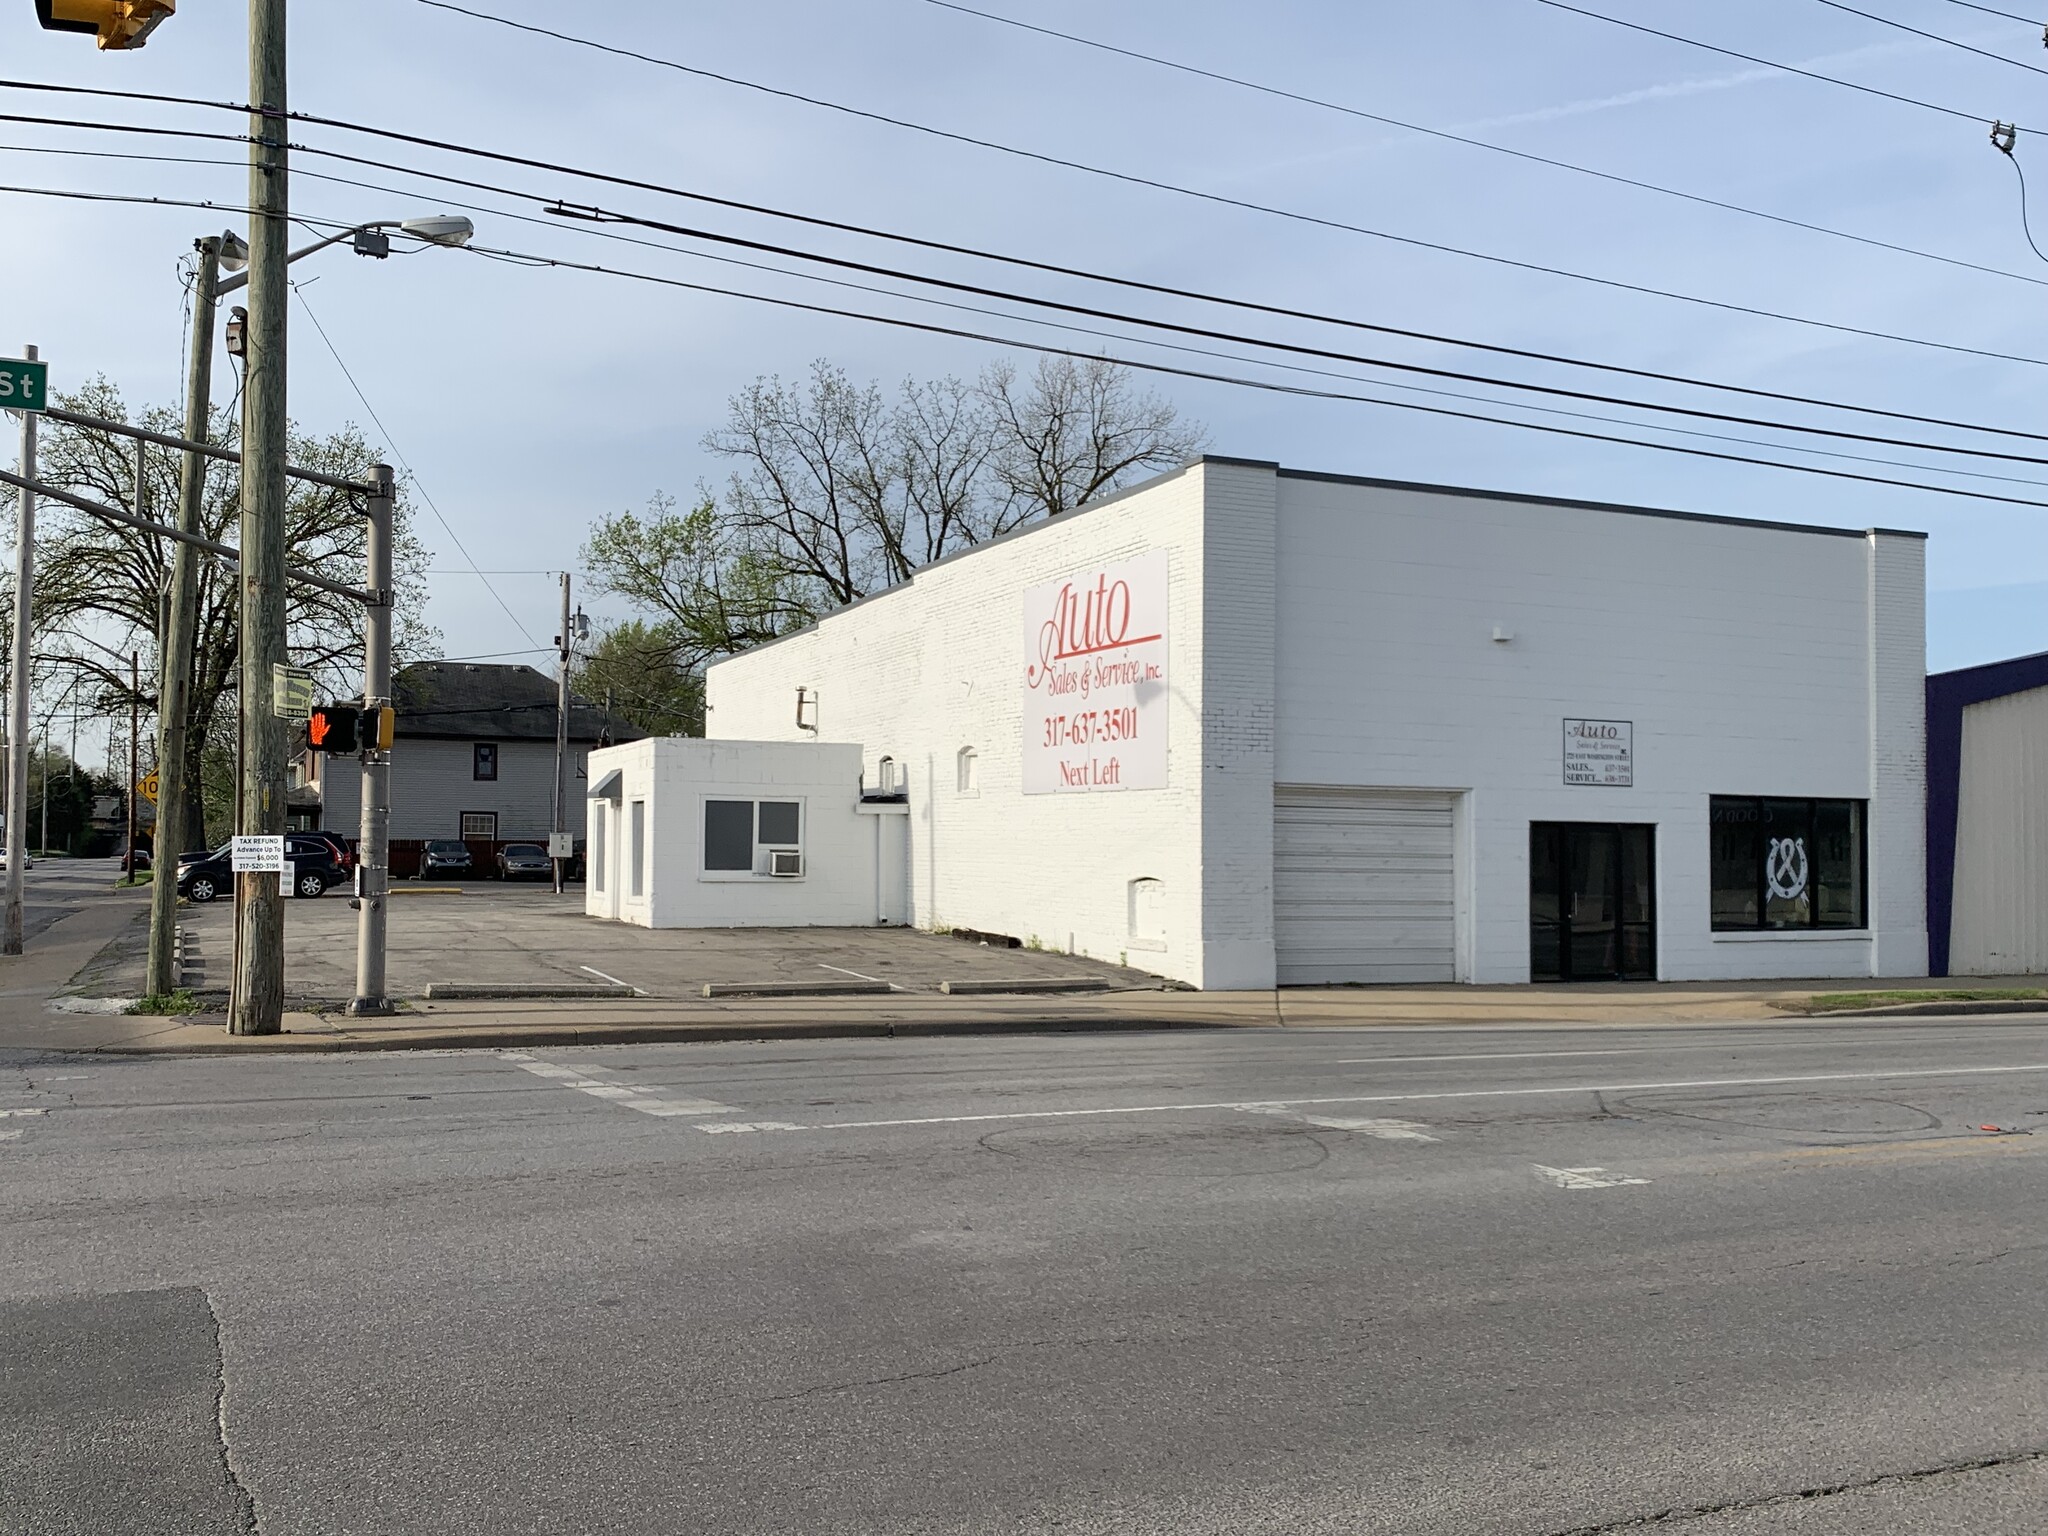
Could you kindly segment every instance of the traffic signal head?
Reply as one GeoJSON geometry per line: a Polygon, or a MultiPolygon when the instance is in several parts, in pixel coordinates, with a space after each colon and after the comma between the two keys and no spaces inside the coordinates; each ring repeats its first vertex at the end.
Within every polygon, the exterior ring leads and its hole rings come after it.
{"type": "Polygon", "coordinates": [[[36,0],[37,18],[44,29],[94,34],[101,50],[123,50],[143,47],[151,31],[175,11],[176,0],[36,0]]]}
{"type": "Polygon", "coordinates": [[[314,708],[308,718],[308,740],[313,749],[332,754],[352,754],[361,750],[362,709],[352,705],[331,704],[314,708]]]}
{"type": "Polygon", "coordinates": [[[364,747],[379,751],[389,751],[395,739],[395,709],[389,706],[379,708],[365,711],[362,733],[364,747]]]}

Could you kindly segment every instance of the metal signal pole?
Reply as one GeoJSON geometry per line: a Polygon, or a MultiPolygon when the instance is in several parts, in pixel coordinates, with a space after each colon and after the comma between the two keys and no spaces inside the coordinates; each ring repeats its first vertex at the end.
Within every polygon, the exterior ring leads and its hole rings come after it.
{"type": "Polygon", "coordinates": [[[385,1015],[394,1011],[387,995],[386,967],[389,877],[390,753],[381,747],[376,736],[382,709],[391,704],[394,585],[392,540],[393,473],[389,466],[377,465],[370,474],[375,490],[368,502],[366,589],[372,600],[365,610],[363,728],[369,737],[362,744],[362,789],[357,891],[358,923],[357,994],[347,1009],[351,1016],[385,1015]]]}
{"type": "MultiPolygon", "coordinates": [[[[286,819],[286,732],[273,707],[273,670],[286,661],[285,550],[287,436],[288,196],[286,0],[250,0],[250,192],[251,222],[240,547],[242,588],[240,713],[244,748],[238,795],[241,831],[282,837],[286,819]]],[[[237,961],[230,1008],[229,1031],[241,1036],[281,1032],[284,996],[282,891],[278,874],[237,874],[237,961]]]]}
{"type": "MultiPolygon", "coordinates": [[[[552,832],[559,835],[567,830],[565,817],[567,740],[570,699],[570,662],[572,641],[571,576],[565,571],[561,578],[561,628],[557,638],[559,662],[558,689],[558,710],[553,797],[552,832]]],[[[560,894],[565,888],[566,861],[556,856],[552,862],[554,892],[560,894]]]]}
{"type": "MultiPolygon", "coordinates": [[[[5,875],[4,918],[0,918],[0,954],[21,955],[25,944],[24,882],[27,851],[29,710],[34,552],[35,493],[27,488],[17,488],[17,537],[8,736],[9,768],[5,822],[7,857],[5,875]]],[[[37,412],[23,412],[20,459],[20,478],[33,482],[37,473],[37,412]]],[[[33,362],[39,355],[36,346],[26,346],[23,357],[33,362]]]]}

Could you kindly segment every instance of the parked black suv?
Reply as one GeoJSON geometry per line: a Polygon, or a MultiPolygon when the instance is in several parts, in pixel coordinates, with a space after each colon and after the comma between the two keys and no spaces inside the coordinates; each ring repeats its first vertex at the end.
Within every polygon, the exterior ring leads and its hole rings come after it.
{"type": "MultiPolygon", "coordinates": [[[[336,856],[334,841],[320,833],[288,833],[285,854],[291,869],[291,891],[300,898],[316,898],[335,885],[347,884],[351,878],[336,856]]],[[[207,903],[234,889],[231,843],[209,853],[187,854],[179,862],[176,888],[179,895],[196,903],[207,903]]]]}

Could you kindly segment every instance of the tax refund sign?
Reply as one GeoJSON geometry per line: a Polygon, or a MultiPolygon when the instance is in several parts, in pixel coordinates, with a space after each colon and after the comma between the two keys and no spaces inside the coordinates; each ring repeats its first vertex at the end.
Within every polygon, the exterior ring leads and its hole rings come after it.
{"type": "Polygon", "coordinates": [[[1027,589],[1023,606],[1022,789],[1027,794],[1163,789],[1167,784],[1168,673],[1168,555],[1161,549],[1027,589]]]}

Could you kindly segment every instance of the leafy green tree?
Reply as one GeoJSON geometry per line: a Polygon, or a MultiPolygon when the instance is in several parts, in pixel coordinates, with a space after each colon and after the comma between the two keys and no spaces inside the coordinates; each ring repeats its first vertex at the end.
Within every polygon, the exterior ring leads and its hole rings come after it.
{"type": "Polygon", "coordinates": [[[682,659],[690,653],[670,623],[648,624],[636,619],[610,627],[581,661],[572,678],[575,693],[622,716],[650,735],[702,736],[704,732],[704,687],[702,674],[682,659]]]}

